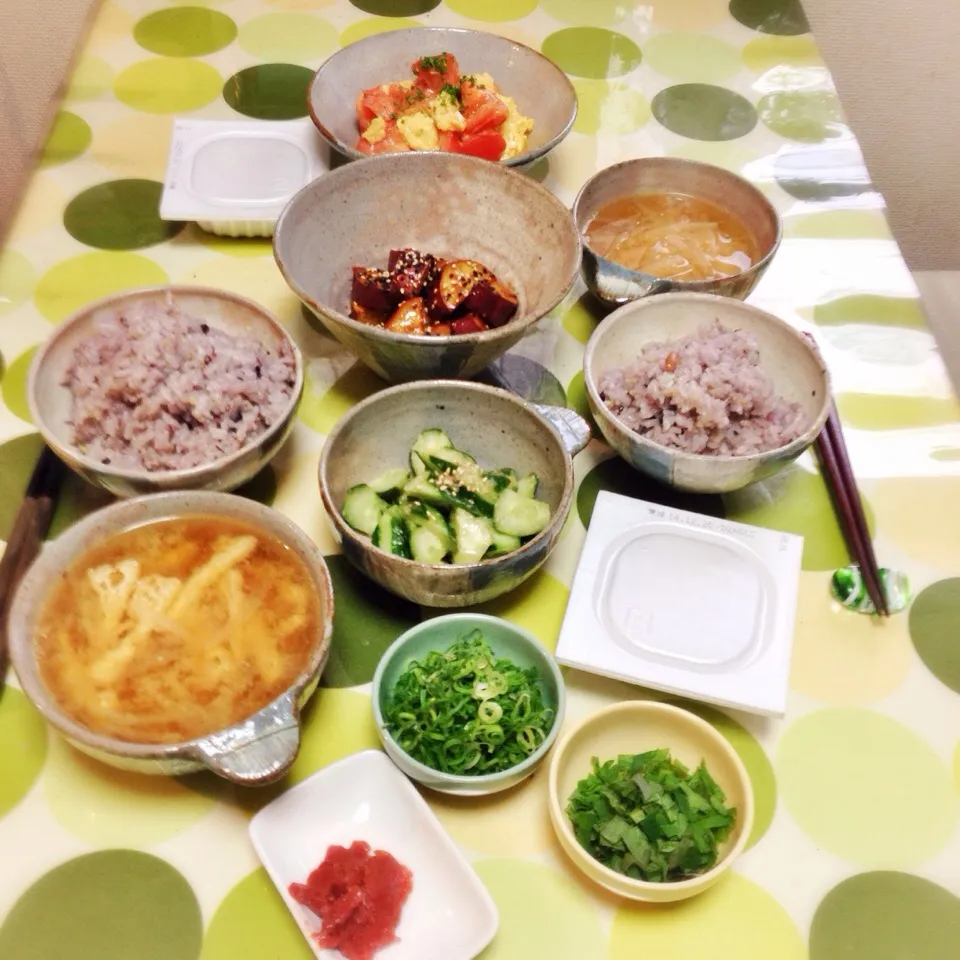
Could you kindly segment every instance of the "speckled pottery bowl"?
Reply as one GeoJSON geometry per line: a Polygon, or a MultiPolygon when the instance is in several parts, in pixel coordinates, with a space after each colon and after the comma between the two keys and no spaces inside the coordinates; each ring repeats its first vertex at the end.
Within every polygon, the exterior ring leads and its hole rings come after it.
{"type": "Polygon", "coordinates": [[[380,376],[395,381],[473,376],[510,348],[564,297],[575,282],[580,261],[580,241],[568,210],[544,186],[504,166],[470,157],[438,153],[421,154],[387,154],[340,168],[311,183],[294,196],[279,218],[274,237],[274,256],[288,284],[333,336],[380,376]],[[471,258],[481,261],[519,294],[518,313],[502,327],[473,334],[445,337],[399,334],[351,319],[348,315],[353,265],[386,267],[390,249],[411,247],[447,258],[471,258]]]}
{"type": "Polygon", "coordinates": [[[448,52],[456,57],[464,74],[485,72],[492,75],[501,91],[514,99],[520,112],[535,121],[525,152],[502,163],[513,166],[525,166],[548,152],[569,133],[577,114],[577,94],[565,73],[538,51],[496,34],[460,28],[430,26],[383,32],[350,44],[327,59],[317,72],[308,90],[308,110],[318,130],[333,148],[353,160],[365,156],[354,148],[359,135],[355,100],[362,90],[411,77],[411,65],[417,58],[448,52]]]}
{"type": "Polygon", "coordinates": [[[303,384],[303,362],[299,348],[277,319],[255,302],[225,291],[201,287],[175,285],[128,291],[89,304],[62,323],[39,349],[31,362],[27,387],[29,407],[34,422],[49,447],[79,476],[121,498],[177,490],[230,491],[251,479],[274,457],[291,432],[303,384]],[[137,304],[164,304],[170,295],[186,315],[204,321],[229,334],[251,336],[275,351],[282,341],[289,346],[295,362],[295,382],[282,416],[260,435],[234,453],[189,469],[152,471],[112,467],[84,454],[73,442],[70,422],[72,395],[62,383],[76,347],[95,331],[97,324],[137,304]]]}
{"type": "Polygon", "coordinates": [[[617,306],[639,298],[670,291],[710,293],[743,300],[753,290],[770,264],[780,245],[782,233],[781,220],[775,207],[752,183],[723,168],[684,159],[665,157],[649,157],[625,161],[603,169],[588,180],[580,190],[573,207],[573,216],[582,238],[583,250],[582,273],[588,288],[606,305],[617,306]],[[679,193],[707,200],[730,212],[745,225],[756,240],[761,253],[760,258],[748,269],[730,277],[699,281],[674,281],[631,270],[602,256],[589,245],[586,234],[587,227],[602,206],[613,200],[639,193],[679,193]]]}
{"type": "Polygon", "coordinates": [[[387,590],[429,607],[463,607],[486,601],[514,589],[541,567],[557,543],[572,501],[574,482],[572,456],[588,443],[589,429],[579,416],[564,408],[536,408],[506,391],[475,383],[451,381],[429,381],[384,389],[347,412],[328,437],[320,458],[319,481],[322,500],[348,561],[387,590]],[[513,553],[469,564],[428,564],[396,556],[376,548],[370,539],[352,529],[342,517],[340,507],[350,486],[371,480],[387,469],[407,464],[412,443],[423,429],[442,428],[459,448],[472,455],[483,467],[511,466],[522,476],[533,471],[540,479],[536,497],[550,504],[552,515],[548,526],[513,553]],[[537,410],[549,417],[560,416],[560,429],[537,410]]]}
{"type": "Polygon", "coordinates": [[[605,439],[629,465],[661,482],[683,490],[702,493],[721,493],[736,490],[775,474],[794,460],[816,439],[829,414],[831,398],[829,374],[818,352],[802,334],[775,316],[737,300],[704,294],[675,293],[629,303],[610,314],[589,338],[584,357],[584,377],[590,410],[605,439]],[[605,372],[632,363],[648,343],[679,339],[720,321],[726,328],[751,332],[758,340],[761,366],[785,400],[799,404],[809,426],[792,443],[766,452],[742,456],[716,456],[695,454],[658,444],[629,429],[606,406],[600,396],[600,382],[605,372]]]}
{"type": "Polygon", "coordinates": [[[8,617],[9,654],[23,691],[47,720],[76,748],[108,765],[133,772],[176,776],[204,769],[235,782],[253,787],[280,779],[296,759],[300,744],[300,710],[315,690],[329,656],[332,633],[334,602],[331,580],[321,552],[310,538],[280,512],[245,498],[220,493],[198,491],[160,494],[118,502],[81,520],[46,546],[19,584],[8,617]],[[36,657],[35,636],[37,622],[50,586],[81,554],[108,536],[151,521],[186,516],[218,516],[253,524],[291,549],[305,564],[320,602],[320,624],[309,661],[289,689],[258,712],[229,727],[194,740],[170,744],[133,743],[94,733],[63,712],[42,681],[36,657]]]}

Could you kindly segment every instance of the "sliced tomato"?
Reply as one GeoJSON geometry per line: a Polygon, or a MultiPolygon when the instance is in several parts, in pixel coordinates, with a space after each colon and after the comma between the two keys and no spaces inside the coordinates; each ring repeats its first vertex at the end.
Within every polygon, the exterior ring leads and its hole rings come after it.
{"type": "Polygon", "coordinates": [[[357,103],[358,123],[362,133],[374,117],[381,117],[387,119],[398,113],[405,100],[407,93],[398,83],[373,87],[363,91],[357,103]]]}
{"type": "Polygon", "coordinates": [[[395,121],[386,119],[385,123],[386,129],[384,138],[372,144],[362,137],[358,138],[355,148],[360,152],[366,155],[373,155],[392,152],[402,152],[410,150],[409,146],[399,130],[395,121]]]}
{"type": "Polygon", "coordinates": [[[506,105],[498,98],[491,95],[491,99],[468,114],[465,114],[466,124],[463,132],[467,134],[477,133],[486,130],[498,128],[509,117],[509,111],[506,105]]]}
{"type": "Polygon", "coordinates": [[[465,133],[461,135],[458,152],[494,161],[499,160],[505,149],[505,139],[496,130],[489,129],[476,133],[469,134],[465,133]]]}
{"type": "Polygon", "coordinates": [[[435,56],[421,57],[410,66],[415,76],[415,86],[431,95],[435,95],[444,86],[448,85],[456,87],[460,85],[460,76],[458,62],[453,54],[445,52],[435,56]]]}
{"type": "Polygon", "coordinates": [[[459,133],[452,131],[438,131],[438,150],[445,152],[460,152],[459,133]]]}
{"type": "Polygon", "coordinates": [[[356,109],[358,125],[361,132],[365,131],[376,115],[367,104],[364,98],[364,91],[357,94],[356,103],[356,109]]]}

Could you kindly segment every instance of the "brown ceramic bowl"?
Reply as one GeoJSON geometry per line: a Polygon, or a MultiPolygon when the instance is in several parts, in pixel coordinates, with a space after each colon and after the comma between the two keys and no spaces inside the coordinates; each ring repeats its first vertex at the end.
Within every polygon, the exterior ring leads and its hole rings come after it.
{"type": "Polygon", "coordinates": [[[575,281],[580,261],[579,236],[568,211],[552,193],[531,179],[504,166],[462,155],[401,153],[384,155],[342,167],[310,183],[294,196],[279,218],[274,237],[274,256],[288,284],[333,336],[381,377],[394,381],[473,376],[505,352],[562,300],[575,281]],[[390,249],[410,247],[446,258],[478,259],[517,292],[520,304],[516,315],[502,327],[473,334],[446,337],[399,334],[348,317],[353,266],[386,267],[390,249]]]}
{"type": "MultiPolygon", "coordinates": [[[[507,391],[471,382],[429,381],[388,388],[361,402],[342,418],[325,443],[319,466],[319,483],[324,506],[341,543],[343,553],[354,566],[386,589],[421,605],[436,607],[462,607],[488,600],[515,588],[541,567],[556,544],[572,501],[574,486],[572,455],[586,445],[590,435],[587,427],[575,438],[559,429],[527,403],[507,391]],[[470,454],[485,468],[512,467],[521,475],[536,473],[540,480],[536,497],[549,503],[553,512],[548,526],[513,553],[471,564],[428,564],[395,556],[374,546],[369,537],[354,531],[339,512],[345,495],[353,485],[369,481],[390,468],[407,465],[411,445],[422,430],[436,427],[444,430],[456,446],[470,454]]],[[[579,420],[570,410],[562,413],[579,420]]]]}
{"type": "Polygon", "coordinates": [[[361,90],[411,77],[411,64],[420,57],[448,52],[456,56],[463,74],[484,72],[492,75],[501,91],[515,100],[519,111],[535,121],[525,152],[502,162],[511,166],[525,166],[548,152],[568,134],[577,115],[577,97],[570,79],[550,60],[537,51],[496,34],[460,28],[430,26],[383,32],[350,44],[327,59],[316,73],[308,92],[308,110],[319,131],[333,148],[353,160],[365,156],[354,148],[359,135],[355,103],[361,90]]]}
{"type": "Polygon", "coordinates": [[[584,184],[574,203],[573,216],[582,237],[583,249],[582,274],[589,289],[608,306],[617,306],[639,298],[666,292],[692,292],[716,294],[743,300],[752,291],[770,264],[781,242],[782,228],[779,214],[771,202],[752,184],[728,170],[707,164],[671,157],[650,157],[625,161],[602,170],[584,184]],[[749,269],[729,277],[699,281],[674,281],[631,270],[600,255],[588,242],[586,230],[599,209],[610,201],[637,193],[681,193],[709,201],[730,212],[745,225],[756,239],[761,256],[749,269]]]}

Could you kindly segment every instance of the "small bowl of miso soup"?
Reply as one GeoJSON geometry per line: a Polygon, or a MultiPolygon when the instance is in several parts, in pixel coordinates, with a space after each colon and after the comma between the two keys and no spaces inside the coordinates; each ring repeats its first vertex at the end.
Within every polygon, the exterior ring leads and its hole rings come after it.
{"type": "Polygon", "coordinates": [[[588,287],[603,304],[614,307],[651,295],[669,292],[701,292],[745,300],[765,272],[781,243],[782,227],[778,212],[764,194],[747,180],[723,168],[678,158],[652,157],[625,161],[602,170],[585,183],[574,203],[573,213],[583,244],[582,274],[588,287]]]}

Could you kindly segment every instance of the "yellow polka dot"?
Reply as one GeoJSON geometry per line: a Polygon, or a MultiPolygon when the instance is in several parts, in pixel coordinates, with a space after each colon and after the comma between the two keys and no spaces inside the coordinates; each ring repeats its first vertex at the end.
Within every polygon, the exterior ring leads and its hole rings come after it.
{"type": "Polygon", "coordinates": [[[931,566],[953,571],[960,569],[960,510],[950,509],[948,505],[960,503],[960,477],[926,477],[922,478],[880,480],[872,487],[870,497],[883,535],[891,540],[899,549],[931,566]]]}
{"type": "Polygon", "coordinates": [[[11,229],[11,239],[31,237],[55,227],[62,227],[63,212],[68,200],[65,194],[52,175],[37,170],[32,177],[28,188],[18,210],[11,229]]]}
{"type": "Polygon", "coordinates": [[[268,5],[276,9],[295,11],[308,10],[316,10],[326,8],[334,4],[337,0],[264,0],[268,5]]]}
{"type": "Polygon", "coordinates": [[[526,30],[510,22],[500,22],[468,21],[461,25],[466,28],[495,34],[532,48],[538,51],[541,40],[526,30]]]}
{"type": "Polygon", "coordinates": [[[908,674],[912,660],[907,615],[878,619],[851,612],[836,602],[830,594],[830,572],[805,572],[801,574],[790,681],[792,688],[816,700],[839,705],[865,704],[879,700],[896,690],[908,674]]]}
{"type": "MultiPolygon", "coordinates": [[[[357,361],[344,373],[332,383],[317,379],[312,366],[308,364],[304,393],[298,412],[299,419],[312,429],[321,434],[329,434],[343,416],[359,402],[385,387],[386,383],[361,362],[357,361]]],[[[328,369],[324,366],[324,374],[328,369]]]]}
{"type": "Polygon", "coordinates": [[[100,58],[92,55],[85,55],[80,60],[73,74],[65,99],[83,101],[96,99],[111,88],[113,78],[113,71],[109,64],[100,58]]]}
{"type": "Polygon", "coordinates": [[[214,807],[213,798],[186,788],[174,778],[130,773],[112,768],[84,755],[67,744],[61,737],[51,737],[48,763],[42,781],[44,795],[51,813],[63,828],[91,845],[102,847],[148,847],[177,835],[198,821],[214,807]]]}
{"type": "Polygon", "coordinates": [[[261,238],[246,238],[221,236],[204,231],[194,225],[191,239],[195,240],[211,250],[224,255],[235,257],[270,257],[273,251],[272,240],[261,238]]]}
{"type": "Polygon", "coordinates": [[[431,806],[446,829],[460,845],[488,855],[522,857],[552,849],[554,837],[546,812],[548,803],[548,783],[546,765],[542,765],[530,778],[514,788],[491,797],[456,797],[430,793],[428,797],[431,806]]]}
{"type": "Polygon", "coordinates": [[[719,960],[805,960],[807,953],[802,937],[791,918],[777,901],[757,884],[733,872],[703,894],[690,899],[652,909],[642,905],[623,905],[616,910],[612,927],[609,960],[636,960],[640,957],[655,957],[659,960],[690,960],[693,956],[719,960]]]}
{"type": "Polygon", "coordinates": [[[423,26],[418,21],[402,17],[373,17],[356,21],[348,26],[343,32],[340,39],[341,46],[345,47],[366,37],[393,30],[404,29],[423,26]]]}
{"type": "Polygon", "coordinates": [[[550,153],[550,175],[574,196],[582,186],[597,170],[597,145],[594,139],[570,134],[550,153]]]}
{"type": "Polygon", "coordinates": [[[180,281],[222,288],[249,298],[260,304],[284,322],[296,320],[300,313],[300,301],[287,285],[273,259],[226,258],[222,257],[202,262],[180,277],[180,281]]]}
{"type": "Polygon", "coordinates": [[[100,5],[87,42],[87,47],[93,49],[111,44],[116,41],[127,38],[131,35],[134,21],[133,16],[120,6],[108,0],[100,5]]]}
{"type": "Polygon", "coordinates": [[[320,451],[301,455],[284,464],[278,471],[279,486],[272,505],[294,521],[318,546],[325,556],[339,552],[339,546],[335,538],[318,492],[318,467],[320,451]]]}
{"type": "Polygon", "coordinates": [[[569,589],[553,576],[541,570],[517,588],[499,597],[475,607],[477,611],[504,618],[529,631],[551,651],[555,650],[569,595],[569,589]]]}
{"type": "Polygon", "coordinates": [[[775,36],[769,35],[755,38],[745,45],[742,52],[743,61],[748,68],[758,73],[762,73],[788,65],[794,67],[821,67],[823,62],[815,41],[809,36],[775,36]]]}
{"type": "Polygon", "coordinates": [[[960,743],[959,741],[954,756],[954,778],[958,793],[960,793],[960,743]]]}
{"type": "Polygon", "coordinates": [[[652,15],[652,24],[664,29],[709,30],[728,18],[728,0],[648,0],[637,8],[639,14],[652,15]]]}
{"type": "Polygon", "coordinates": [[[113,172],[126,177],[164,180],[172,132],[172,124],[169,117],[146,114],[127,116],[94,131],[92,154],[103,166],[113,172]]]}

